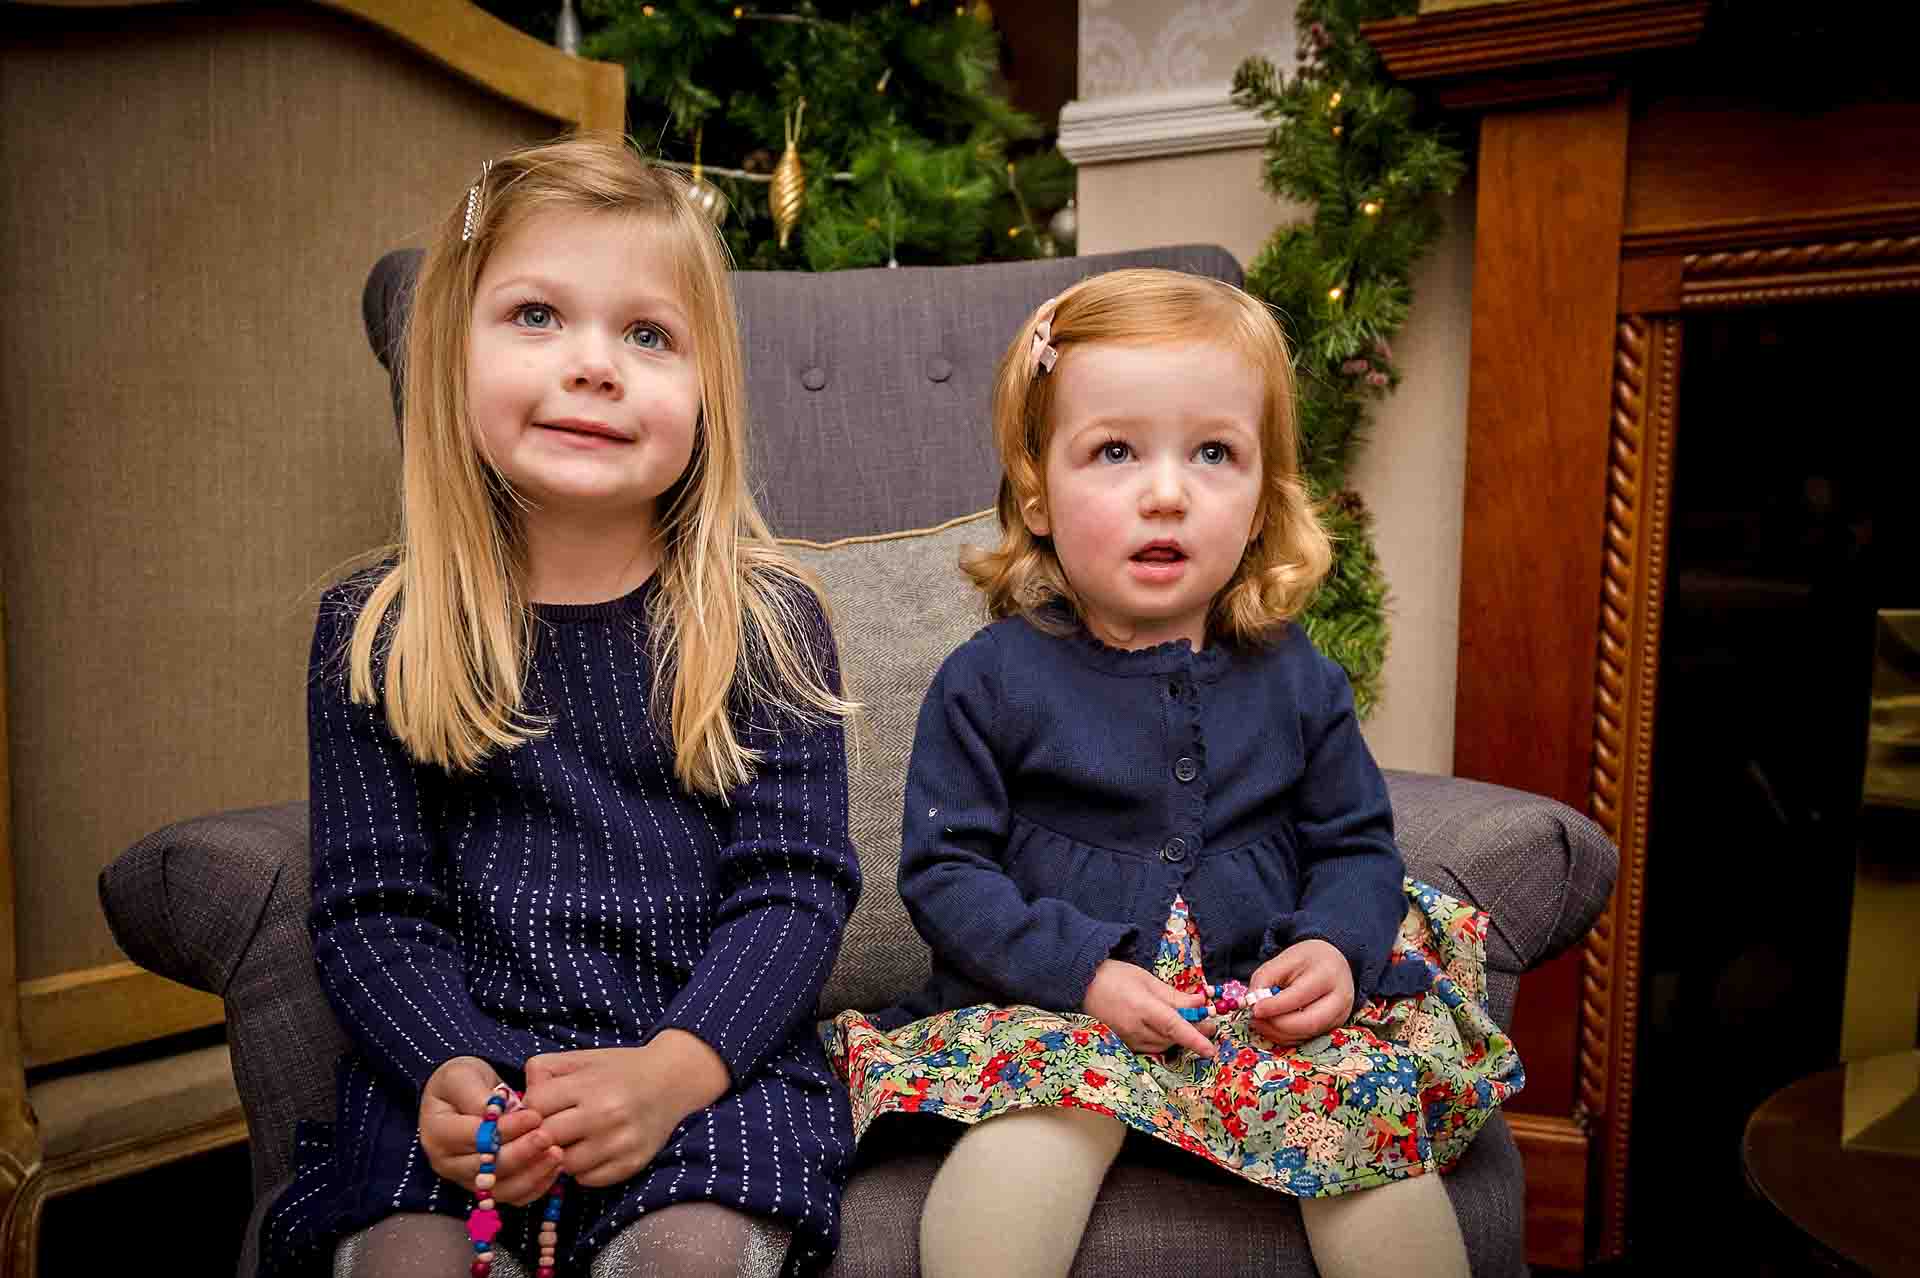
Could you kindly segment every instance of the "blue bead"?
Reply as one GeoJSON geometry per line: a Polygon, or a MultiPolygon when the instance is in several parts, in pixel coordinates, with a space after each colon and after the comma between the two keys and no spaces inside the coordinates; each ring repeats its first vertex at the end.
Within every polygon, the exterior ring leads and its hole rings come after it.
{"type": "Polygon", "coordinates": [[[493,1153],[499,1150],[499,1142],[496,1122],[490,1118],[481,1122],[476,1134],[476,1153],[493,1153]]]}
{"type": "Polygon", "coordinates": [[[490,1159],[483,1159],[479,1169],[481,1173],[492,1173],[495,1169],[495,1163],[490,1159]]]}
{"type": "Polygon", "coordinates": [[[545,1211],[545,1219],[551,1221],[556,1221],[560,1218],[561,1210],[561,1206],[559,1202],[550,1201],[545,1211]]]}
{"type": "Polygon", "coordinates": [[[487,1242],[481,1242],[477,1241],[472,1244],[476,1252],[484,1252],[491,1249],[491,1244],[487,1242]]]}
{"type": "Polygon", "coordinates": [[[1199,1022],[1205,1020],[1208,1015],[1208,1009],[1204,1007],[1183,1008],[1176,1009],[1183,1020],[1190,1022],[1199,1022]]]}

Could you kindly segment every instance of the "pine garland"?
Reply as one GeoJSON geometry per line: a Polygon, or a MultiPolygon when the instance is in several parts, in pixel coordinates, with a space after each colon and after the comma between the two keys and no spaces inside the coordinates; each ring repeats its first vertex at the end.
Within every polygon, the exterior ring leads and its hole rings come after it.
{"type": "Polygon", "coordinates": [[[1411,269],[1443,230],[1432,196],[1452,192],[1465,172],[1465,157],[1442,130],[1419,119],[1413,94],[1390,84],[1377,56],[1360,34],[1361,23],[1415,12],[1418,0],[1301,0],[1296,12],[1301,66],[1290,79],[1263,57],[1248,58],[1235,72],[1234,101],[1276,122],[1267,142],[1265,184],[1271,192],[1314,206],[1313,219],[1278,229],[1248,269],[1247,290],[1275,307],[1294,342],[1304,471],[1335,538],[1335,566],[1303,619],[1309,634],[1349,675],[1362,717],[1377,705],[1387,645],[1387,586],[1373,546],[1371,514],[1346,480],[1376,403],[1400,385],[1391,344],[1407,317],[1412,300],[1411,269]]]}

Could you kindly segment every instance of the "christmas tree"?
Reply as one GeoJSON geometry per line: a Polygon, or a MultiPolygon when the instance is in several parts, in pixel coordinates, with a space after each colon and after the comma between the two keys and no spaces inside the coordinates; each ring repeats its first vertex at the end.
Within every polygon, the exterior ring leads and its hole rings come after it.
{"type": "MultiPolygon", "coordinates": [[[[698,170],[737,262],[742,268],[823,270],[902,264],[951,264],[1072,252],[1049,230],[1047,219],[1072,196],[1073,173],[1039,121],[1011,105],[1000,81],[1001,47],[987,4],[911,0],[736,4],[713,0],[582,0],[580,54],[623,64],[629,83],[628,131],[667,162],[698,170]]],[[[543,39],[552,37],[557,9],[498,0],[491,11],[543,39]]]]}
{"type": "Polygon", "coordinates": [[[1400,385],[1391,343],[1407,318],[1412,299],[1411,269],[1443,229],[1432,196],[1453,191],[1466,168],[1462,153],[1432,121],[1422,119],[1412,93],[1393,86],[1359,29],[1363,22],[1415,12],[1417,0],[1302,0],[1295,12],[1301,59],[1291,78],[1262,58],[1250,58],[1236,70],[1235,101],[1277,122],[1267,143],[1267,188],[1314,208],[1312,221],[1280,227],[1250,265],[1246,288],[1276,308],[1294,345],[1304,472],[1335,537],[1335,567],[1304,618],[1314,643],[1346,669],[1363,716],[1377,702],[1386,649],[1386,584],[1373,546],[1371,515],[1346,480],[1375,404],[1400,385]]]}

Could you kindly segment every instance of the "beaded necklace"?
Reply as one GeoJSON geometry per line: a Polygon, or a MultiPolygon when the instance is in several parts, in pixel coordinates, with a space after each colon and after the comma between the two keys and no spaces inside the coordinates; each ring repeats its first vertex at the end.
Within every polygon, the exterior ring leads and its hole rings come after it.
{"type": "MultiPolygon", "coordinates": [[[[468,1233],[477,1253],[470,1270],[471,1278],[488,1278],[493,1264],[493,1241],[502,1226],[492,1191],[495,1184],[495,1160],[500,1147],[498,1121],[503,1115],[525,1107],[521,1095],[502,1083],[490,1093],[476,1136],[476,1151],[483,1158],[474,1184],[475,1204],[468,1218],[468,1233]]],[[[539,1233],[539,1260],[535,1278],[555,1278],[557,1254],[557,1227],[563,1201],[565,1176],[555,1179],[548,1196],[539,1233]]]]}
{"type": "Polygon", "coordinates": [[[1280,987],[1250,988],[1235,979],[1219,984],[1207,985],[1206,990],[1210,1002],[1199,1007],[1177,1009],[1183,1019],[1193,1022],[1203,1021],[1211,1015],[1224,1015],[1244,1007],[1250,1009],[1263,1000],[1280,992],[1280,987]]]}

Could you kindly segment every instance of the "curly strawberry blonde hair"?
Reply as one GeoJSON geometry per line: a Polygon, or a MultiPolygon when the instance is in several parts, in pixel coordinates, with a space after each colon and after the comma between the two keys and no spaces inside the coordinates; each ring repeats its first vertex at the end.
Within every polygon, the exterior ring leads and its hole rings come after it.
{"type": "Polygon", "coordinates": [[[1244,644],[1267,641],[1302,611],[1331,565],[1331,544],[1300,479],[1292,361],[1283,333],[1266,306],[1237,288],[1215,280],[1163,269],[1126,269],[1095,276],[1073,286],[1030,315],[1007,348],[998,366],[993,399],[993,431],[1003,468],[997,506],[1001,537],[998,547],[969,555],[961,566],[984,593],[993,618],[1021,615],[1045,629],[1061,629],[1056,605],[1064,603],[1080,616],[1080,605],[1048,538],[1034,536],[1022,517],[1023,509],[1046,503],[1046,466],[1058,380],[1078,348],[1093,344],[1216,344],[1245,358],[1262,376],[1267,391],[1259,431],[1264,474],[1257,527],[1233,576],[1212,602],[1207,636],[1244,644]],[[1059,354],[1052,372],[1039,371],[1034,333],[1042,318],[1050,318],[1050,343],[1059,354]]]}

